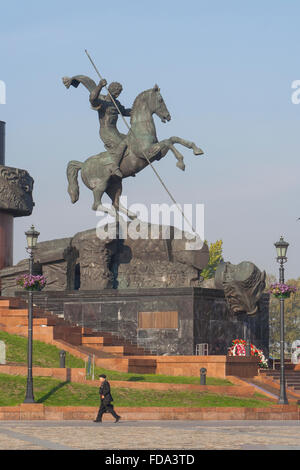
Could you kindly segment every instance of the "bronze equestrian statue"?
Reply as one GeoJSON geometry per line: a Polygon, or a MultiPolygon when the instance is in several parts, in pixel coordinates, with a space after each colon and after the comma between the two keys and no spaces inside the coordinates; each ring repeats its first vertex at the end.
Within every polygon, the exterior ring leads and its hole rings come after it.
{"type": "Polygon", "coordinates": [[[203,151],[193,142],[174,136],[159,142],[157,138],[153,114],[159,116],[163,122],[170,121],[171,117],[159,89],[158,85],[141,93],[137,96],[131,109],[125,109],[117,99],[123,87],[115,81],[108,87],[123,116],[130,116],[131,128],[127,135],[120,134],[116,126],[119,113],[109,95],[100,95],[101,90],[107,84],[105,79],[100,80],[98,85],[88,76],[78,75],[71,78],[63,77],[63,82],[68,89],[71,85],[77,88],[80,82],[90,91],[90,102],[93,108],[97,110],[100,123],[100,136],[107,150],[90,157],[84,162],[73,160],[69,162],[67,167],[68,191],[73,204],[79,199],[78,173],[81,169],[82,180],[87,187],[93,191],[94,199],[92,209],[103,211],[115,216],[115,211],[102,205],[101,200],[104,193],[108,194],[116,211],[124,212],[131,219],[136,218],[136,214],[129,211],[119,202],[122,191],[122,179],[135,175],[151,163],[162,158],[171,150],[177,160],[176,166],[182,170],[185,169],[184,159],[181,153],[175,148],[174,144],[180,144],[193,150],[194,155],[202,155],[203,151]]]}

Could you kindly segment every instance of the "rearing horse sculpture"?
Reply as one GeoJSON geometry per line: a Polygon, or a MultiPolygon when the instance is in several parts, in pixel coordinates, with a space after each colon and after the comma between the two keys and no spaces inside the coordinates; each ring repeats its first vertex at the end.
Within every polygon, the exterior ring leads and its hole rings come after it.
{"type": "MultiPolygon", "coordinates": [[[[175,136],[158,142],[153,114],[159,116],[163,122],[170,121],[171,117],[169,112],[161,95],[159,87],[155,85],[154,87],[139,94],[134,102],[131,113],[131,129],[125,137],[127,148],[121,161],[120,168],[124,178],[133,176],[154,161],[163,158],[170,149],[178,160],[176,166],[184,171],[185,167],[183,155],[173,145],[180,144],[192,150],[195,155],[202,155],[203,151],[194,143],[175,136]]],[[[114,211],[102,205],[101,200],[104,192],[110,197],[115,210],[125,213],[131,219],[136,218],[136,214],[129,211],[120,203],[120,197],[122,193],[122,179],[112,174],[108,158],[108,152],[103,152],[88,158],[85,162],[72,160],[67,165],[68,190],[72,203],[76,203],[79,198],[78,173],[81,169],[82,180],[87,187],[93,191],[94,199],[92,210],[100,210],[115,215],[114,211]]]]}

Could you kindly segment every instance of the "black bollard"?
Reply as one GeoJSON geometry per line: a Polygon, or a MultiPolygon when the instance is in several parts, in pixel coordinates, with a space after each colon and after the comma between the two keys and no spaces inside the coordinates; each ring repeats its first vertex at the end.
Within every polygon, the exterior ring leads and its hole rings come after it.
{"type": "Polygon", "coordinates": [[[65,368],[66,351],[62,350],[61,349],[59,353],[60,361],[60,368],[65,368]]]}
{"type": "Polygon", "coordinates": [[[201,368],[200,371],[200,385],[206,385],[206,377],[207,369],[205,368],[201,368]]]}

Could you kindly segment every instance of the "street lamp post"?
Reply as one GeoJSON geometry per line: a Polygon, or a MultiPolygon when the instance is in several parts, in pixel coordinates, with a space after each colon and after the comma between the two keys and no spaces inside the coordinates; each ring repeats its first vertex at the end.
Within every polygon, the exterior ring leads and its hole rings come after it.
{"type": "MultiPolygon", "coordinates": [[[[24,403],[34,403],[33,384],[32,370],[32,366],[33,328],[33,291],[29,289],[28,294],[28,342],[27,365],[28,368],[27,373],[27,382],[26,395],[24,403]]],[[[27,240],[27,245],[26,250],[29,254],[29,274],[33,275],[34,252],[39,234],[32,225],[30,230],[25,233],[27,240]]]]}
{"type": "MultiPolygon", "coordinates": [[[[280,394],[278,404],[288,404],[288,401],[286,391],[285,368],[284,359],[284,351],[285,347],[284,336],[284,299],[282,296],[280,299],[280,394]]],[[[277,261],[279,264],[279,283],[284,284],[284,265],[287,261],[286,255],[289,244],[281,236],[279,241],[274,244],[276,248],[277,254],[277,261]]]]}

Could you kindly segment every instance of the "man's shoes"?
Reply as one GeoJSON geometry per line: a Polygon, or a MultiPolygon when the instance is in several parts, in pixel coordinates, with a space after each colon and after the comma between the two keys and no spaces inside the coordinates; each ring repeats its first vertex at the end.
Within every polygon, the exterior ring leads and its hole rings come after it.
{"type": "Polygon", "coordinates": [[[120,421],[121,417],[119,416],[118,415],[115,421],[115,423],[118,423],[120,421]]]}
{"type": "Polygon", "coordinates": [[[103,421],[101,420],[94,420],[93,422],[101,423],[103,421]]]}

